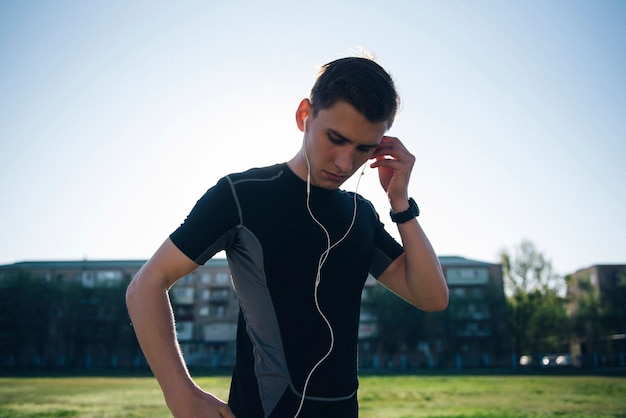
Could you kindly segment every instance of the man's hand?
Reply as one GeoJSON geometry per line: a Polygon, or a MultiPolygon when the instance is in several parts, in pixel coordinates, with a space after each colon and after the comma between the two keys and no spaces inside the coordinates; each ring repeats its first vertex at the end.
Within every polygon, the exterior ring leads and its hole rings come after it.
{"type": "Polygon", "coordinates": [[[215,396],[196,387],[195,390],[186,396],[176,396],[174,399],[166,400],[169,408],[175,418],[236,418],[227,404],[215,396]]]}
{"type": "Polygon", "coordinates": [[[378,168],[380,182],[388,197],[392,206],[393,212],[405,210],[408,206],[408,185],[412,169],[415,162],[415,158],[406,148],[398,138],[393,137],[383,136],[381,142],[372,155],[376,160],[369,166],[373,168],[378,168]],[[407,207],[398,207],[402,205],[407,207]]]}

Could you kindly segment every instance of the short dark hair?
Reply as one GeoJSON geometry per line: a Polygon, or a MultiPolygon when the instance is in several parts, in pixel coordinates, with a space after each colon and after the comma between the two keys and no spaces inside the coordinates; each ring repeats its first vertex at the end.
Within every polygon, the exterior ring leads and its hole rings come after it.
{"type": "Polygon", "coordinates": [[[336,60],[322,66],[317,79],[311,91],[310,97],[314,116],[321,110],[330,108],[339,101],[344,101],[350,104],[370,122],[386,122],[388,130],[392,125],[399,106],[400,100],[393,81],[388,72],[370,58],[350,57],[336,60]]]}

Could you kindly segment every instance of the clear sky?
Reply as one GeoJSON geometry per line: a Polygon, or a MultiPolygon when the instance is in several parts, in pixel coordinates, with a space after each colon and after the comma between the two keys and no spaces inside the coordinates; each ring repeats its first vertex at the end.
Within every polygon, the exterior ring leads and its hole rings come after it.
{"type": "MultiPolygon", "coordinates": [[[[181,223],[197,199],[224,174],[287,160],[299,150],[301,135],[293,120],[298,101],[308,96],[318,65],[366,49],[393,74],[404,103],[391,135],[400,137],[417,157],[409,192],[421,206],[420,220],[439,255],[456,255],[497,263],[499,251],[529,238],[551,260],[557,273],[566,274],[593,264],[626,262],[626,2],[561,0],[493,1],[231,1],[64,1],[2,0],[0,6],[0,265],[25,260],[148,258],[173,229],[181,223]]],[[[358,190],[372,201],[389,227],[386,200],[374,171],[367,172],[358,190]]]]}

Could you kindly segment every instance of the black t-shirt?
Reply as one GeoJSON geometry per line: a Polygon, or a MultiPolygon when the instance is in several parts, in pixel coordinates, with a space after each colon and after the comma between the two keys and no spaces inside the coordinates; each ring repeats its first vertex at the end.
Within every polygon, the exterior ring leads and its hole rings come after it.
{"type": "Polygon", "coordinates": [[[237,337],[237,355],[229,402],[237,418],[293,416],[297,411],[306,379],[310,375],[301,416],[356,416],[357,348],[361,291],[369,273],[377,278],[402,252],[402,248],[385,230],[370,202],[357,195],[339,190],[329,190],[312,186],[308,196],[306,182],[295,175],[285,163],[225,176],[199,200],[185,221],[170,237],[179,249],[198,264],[203,264],[219,251],[226,250],[234,287],[241,307],[237,337]],[[311,375],[311,371],[330,350],[332,343],[332,351],[311,375]],[[356,204],[355,224],[350,228],[356,204]],[[342,408],[346,411],[336,414],[331,412],[342,408]]]}

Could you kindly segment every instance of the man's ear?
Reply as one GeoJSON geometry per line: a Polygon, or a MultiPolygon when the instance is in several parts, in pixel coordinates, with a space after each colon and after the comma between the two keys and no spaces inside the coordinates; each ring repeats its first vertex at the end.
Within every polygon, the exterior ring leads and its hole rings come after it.
{"type": "Polygon", "coordinates": [[[309,99],[305,98],[300,103],[295,114],[297,126],[300,131],[304,132],[305,128],[305,121],[308,117],[307,123],[310,122],[310,118],[312,115],[312,107],[311,103],[309,99]]]}

